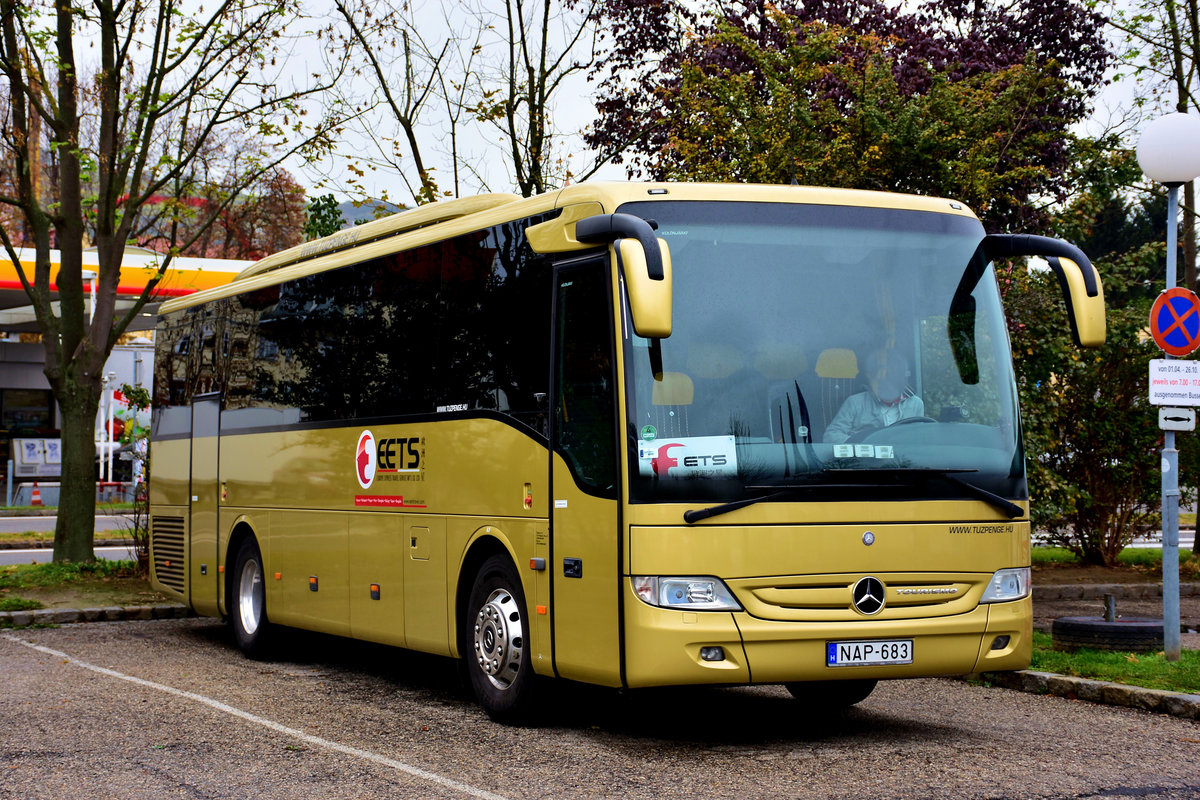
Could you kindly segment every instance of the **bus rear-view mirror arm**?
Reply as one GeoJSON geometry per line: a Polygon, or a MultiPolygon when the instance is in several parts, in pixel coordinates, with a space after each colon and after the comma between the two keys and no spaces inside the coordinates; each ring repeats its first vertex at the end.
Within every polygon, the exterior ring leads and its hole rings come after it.
{"type": "Polygon", "coordinates": [[[620,261],[628,294],[633,327],[638,335],[650,339],[669,338],[672,328],[672,273],[669,249],[666,242],[656,237],[650,222],[631,214],[615,213],[591,216],[578,220],[575,225],[575,237],[579,242],[595,244],[612,243],[620,261]]]}
{"type": "Polygon", "coordinates": [[[1028,256],[1037,256],[1045,258],[1058,280],[1067,308],[1072,336],[1077,346],[1084,347],[1100,347],[1105,341],[1105,315],[1102,285],[1098,273],[1085,254],[1077,247],[1065,241],[1042,236],[1023,234],[993,234],[985,237],[982,246],[988,260],[1028,256]]]}

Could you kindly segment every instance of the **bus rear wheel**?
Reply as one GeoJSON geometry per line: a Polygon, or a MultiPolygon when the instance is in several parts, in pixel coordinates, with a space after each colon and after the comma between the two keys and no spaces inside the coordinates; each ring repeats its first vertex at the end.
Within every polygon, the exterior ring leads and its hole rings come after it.
{"type": "Polygon", "coordinates": [[[238,548],[234,563],[230,620],[239,649],[248,657],[260,659],[268,656],[273,637],[273,628],[266,613],[264,572],[262,556],[253,537],[246,537],[238,548]]]}
{"type": "Polygon", "coordinates": [[[858,680],[799,682],[785,684],[785,688],[792,694],[795,699],[803,703],[809,708],[818,712],[830,712],[846,709],[866,699],[872,692],[877,684],[875,679],[860,679],[858,680]]]}
{"type": "Polygon", "coordinates": [[[529,625],[524,595],[518,575],[510,560],[503,556],[492,556],[481,567],[471,591],[463,622],[462,652],[473,691],[481,707],[495,721],[510,723],[522,721],[530,712],[534,683],[533,671],[527,652],[529,625]]]}

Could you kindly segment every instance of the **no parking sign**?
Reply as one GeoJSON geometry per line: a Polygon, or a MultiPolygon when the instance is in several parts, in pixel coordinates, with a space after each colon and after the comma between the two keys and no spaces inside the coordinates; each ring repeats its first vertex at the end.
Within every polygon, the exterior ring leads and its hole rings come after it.
{"type": "Polygon", "coordinates": [[[1188,355],[1200,347],[1200,300],[1195,293],[1188,289],[1176,286],[1161,293],[1154,303],[1150,313],[1150,330],[1155,343],[1168,355],[1180,357],[1188,355]]]}

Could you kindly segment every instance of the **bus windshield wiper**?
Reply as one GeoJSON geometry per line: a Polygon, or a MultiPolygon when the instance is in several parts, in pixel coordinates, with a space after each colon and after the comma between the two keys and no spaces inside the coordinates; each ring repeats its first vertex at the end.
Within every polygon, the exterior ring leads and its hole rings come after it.
{"type": "Polygon", "coordinates": [[[881,477],[897,477],[924,480],[939,478],[954,485],[969,494],[992,505],[1012,519],[1023,515],[1024,511],[1021,507],[1002,497],[958,477],[959,474],[978,472],[974,469],[904,468],[895,469],[826,469],[823,474],[862,477],[873,475],[881,477]]]}
{"type": "Polygon", "coordinates": [[[814,475],[824,478],[839,478],[852,480],[824,480],[808,484],[746,486],[753,490],[776,490],[760,496],[727,502],[706,508],[685,511],[683,517],[685,523],[690,524],[766,501],[781,499],[802,490],[818,488],[864,488],[879,485],[879,478],[899,478],[926,481],[933,479],[942,479],[969,494],[992,505],[1012,519],[1024,515],[1024,510],[1016,504],[998,495],[959,478],[957,474],[978,472],[974,469],[901,468],[897,469],[826,469],[814,475]]]}
{"type": "Polygon", "coordinates": [[[751,489],[772,488],[777,490],[767,494],[735,501],[731,501],[707,508],[684,511],[683,518],[686,524],[691,524],[712,517],[740,509],[760,502],[779,499],[792,494],[797,490],[811,488],[811,486],[772,486],[770,487],[746,487],[751,489]]]}

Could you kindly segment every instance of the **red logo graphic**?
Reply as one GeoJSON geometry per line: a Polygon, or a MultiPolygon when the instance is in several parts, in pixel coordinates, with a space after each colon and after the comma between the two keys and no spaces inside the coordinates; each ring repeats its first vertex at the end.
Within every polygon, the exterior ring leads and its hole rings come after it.
{"type": "Polygon", "coordinates": [[[653,471],[656,476],[664,476],[668,474],[670,468],[678,466],[678,460],[669,455],[669,449],[677,447],[683,447],[684,445],[680,443],[670,443],[662,446],[658,448],[658,457],[651,459],[651,466],[653,471]]]}
{"type": "Polygon", "coordinates": [[[361,433],[357,444],[355,462],[356,476],[361,487],[366,490],[372,485],[376,471],[376,446],[373,434],[368,430],[361,433]]]}

